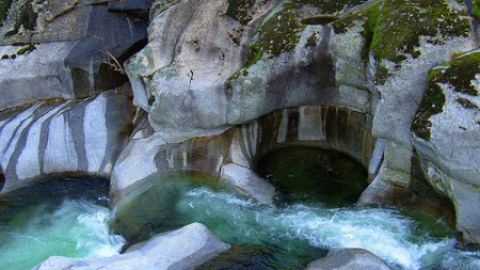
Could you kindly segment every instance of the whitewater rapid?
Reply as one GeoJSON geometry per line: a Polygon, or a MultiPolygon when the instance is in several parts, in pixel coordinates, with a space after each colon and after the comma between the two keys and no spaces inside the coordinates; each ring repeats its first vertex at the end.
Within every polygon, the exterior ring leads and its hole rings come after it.
{"type": "Polygon", "coordinates": [[[185,222],[192,220],[202,222],[223,239],[231,243],[242,244],[264,244],[268,242],[288,248],[289,241],[305,241],[315,247],[326,249],[349,248],[360,248],[367,249],[383,259],[394,269],[410,270],[440,268],[438,269],[467,270],[480,269],[480,252],[467,252],[456,249],[456,240],[452,237],[437,238],[416,229],[420,225],[414,220],[401,214],[398,209],[372,208],[368,209],[352,208],[344,208],[328,209],[320,203],[309,204],[295,203],[279,207],[271,205],[258,205],[253,202],[230,193],[216,191],[206,188],[196,188],[184,193],[176,205],[177,217],[185,219],[185,222]]]}
{"type": "Polygon", "coordinates": [[[109,233],[108,223],[111,217],[110,210],[91,201],[65,199],[60,205],[53,203],[45,203],[22,210],[8,223],[0,224],[0,261],[1,269],[14,269],[18,270],[29,269],[38,263],[51,256],[86,257],[106,257],[118,254],[125,243],[123,237],[109,233]]]}

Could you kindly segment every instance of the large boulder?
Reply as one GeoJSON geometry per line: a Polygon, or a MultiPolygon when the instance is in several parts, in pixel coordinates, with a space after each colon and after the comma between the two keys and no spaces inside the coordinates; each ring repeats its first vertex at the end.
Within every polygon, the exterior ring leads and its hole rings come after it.
{"type": "Polygon", "coordinates": [[[379,258],[370,252],[366,250],[358,249],[342,249],[330,251],[326,257],[318,260],[311,263],[307,266],[306,270],[389,270],[390,268],[379,258]]]}
{"type": "Polygon", "coordinates": [[[127,141],[134,112],[128,86],[120,89],[105,92],[94,98],[85,99],[80,101],[58,102],[39,102],[29,107],[16,111],[10,111],[0,114],[0,166],[6,180],[2,191],[7,192],[29,184],[43,177],[56,174],[82,174],[109,177],[117,158],[127,141]]]}
{"type": "Polygon", "coordinates": [[[414,145],[421,157],[422,167],[429,182],[440,192],[450,197],[455,206],[457,217],[457,228],[463,233],[465,238],[476,242],[480,242],[480,229],[478,225],[480,214],[474,209],[480,200],[480,181],[478,177],[480,173],[480,161],[478,157],[480,126],[480,51],[476,50],[456,56],[449,61],[431,70],[429,74],[427,87],[412,127],[414,138],[414,145]]]}
{"type": "Polygon", "coordinates": [[[96,95],[101,92],[124,84],[127,80],[121,63],[139,48],[146,38],[147,21],[132,15],[128,6],[109,6],[109,1],[81,0],[57,1],[9,0],[0,4],[0,93],[3,97],[0,101],[0,111],[50,98],[78,99],[96,95]]]}
{"type": "Polygon", "coordinates": [[[111,270],[135,270],[139,269],[146,270],[192,270],[219,254],[229,249],[230,245],[224,243],[208,230],[204,225],[197,223],[193,223],[180,229],[155,236],[146,242],[131,248],[124,254],[106,258],[76,259],[61,257],[52,257],[48,259],[31,270],[92,270],[98,269],[111,270]]]}
{"type": "Polygon", "coordinates": [[[202,132],[206,129],[246,123],[268,113],[282,108],[306,105],[331,103],[352,106],[359,110],[367,110],[368,94],[365,77],[362,72],[347,72],[355,66],[361,66],[362,60],[356,53],[361,51],[363,43],[359,28],[336,37],[328,22],[312,20],[316,16],[336,15],[341,14],[353,5],[348,0],[335,5],[320,3],[305,4],[301,1],[211,1],[187,0],[154,8],[152,23],[149,29],[149,44],[127,62],[126,69],[131,80],[135,96],[135,103],[149,113],[150,124],[156,130],[172,129],[176,132],[202,132]],[[339,76],[344,86],[337,92],[335,72],[337,68],[343,72],[339,76]],[[348,46],[345,41],[353,41],[348,46]]]}

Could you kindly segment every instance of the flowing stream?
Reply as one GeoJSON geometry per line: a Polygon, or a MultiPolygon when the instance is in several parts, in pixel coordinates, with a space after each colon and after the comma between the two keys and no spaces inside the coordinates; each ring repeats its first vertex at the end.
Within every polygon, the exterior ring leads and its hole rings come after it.
{"type": "MultiPolygon", "coordinates": [[[[50,256],[89,257],[111,256],[120,252],[127,242],[120,233],[132,244],[156,234],[194,222],[201,222],[224,241],[233,245],[231,249],[201,266],[199,270],[245,270],[302,269],[310,262],[326,255],[329,250],[341,248],[360,248],[367,249],[383,259],[393,270],[469,270],[480,269],[480,252],[460,250],[453,231],[441,220],[402,209],[388,208],[362,208],[349,204],[337,206],[303,196],[290,196],[267,205],[261,205],[225,189],[212,177],[199,174],[176,174],[147,181],[145,186],[140,186],[116,209],[116,219],[111,220],[112,213],[95,192],[90,196],[71,196],[59,198],[37,198],[36,203],[23,206],[0,223],[0,269],[27,270],[50,256]],[[111,232],[109,225],[113,226],[117,235],[111,232]]],[[[352,187],[347,187],[344,198],[351,198],[352,187]]],[[[93,189],[82,184],[82,195],[93,189]]],[[[334,205],[338,204],[338,196],[334,195],[334,205]]]]}
{"type": "Polygon", "coordinates": [[[0,269],[11,270],[28,270],[42,261],[51,256],[84,257],[96,257],[111,256],[119,253],[125,241],[122,236],[111,234],[108,223],[111,218],[111,212],[106,206],[105,197],[108,193],[108,183],[105,179],[87,178],[70,179],[66,178],[52,179],[45,183],[15,192],[7,198],[0,198],[0,269]]]}
{"type": "MultiPolygon", "coordinates": [[[[126,215],[132,228],[142,228],[142,231],[152,230],[152,234],[179,227],[192,222],[199,222],[204,224],[224,241],[234,245],[233,249],[218,257],[200,268],[204,270],[223,269],[303,269],[309,262],[325,255],[329,249],[344,248],[361,248],[369,250],[386,261],[392,269],[404,270],[423,269],[432,269],[467,270],[480,269],[480,253],[476,251],[469,252],[459,250],[453,233],[445,223],[428,216],[422,216],[416,221],[408,211],[384,208],[361,208],[353,207],[332,208],[320,202],[288,202],[277,205],[260,205],[250,200],[227,191],[184,182],[180,177],[171,177],[175,179],[173,185],[150,187],[130,201],[128,213],[118,213],[119,216],[126,215]],[[155,210],[140,205],[155,205],[160,206],[155,210]],[[158,194],[170,194],[164,202],[158,194]],[[152,227],[156,222],[159,227],[152,227]]],[[[163,185],[169,181],[162,180],[163,185]]]]}

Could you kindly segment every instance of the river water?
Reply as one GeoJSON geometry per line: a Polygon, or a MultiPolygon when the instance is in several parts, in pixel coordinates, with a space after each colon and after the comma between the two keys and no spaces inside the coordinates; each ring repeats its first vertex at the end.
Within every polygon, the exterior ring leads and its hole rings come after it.
{"type": "MultiPolygon", "coordinates": [[[[130,200],[129,208],[136,223],[128,224],[134,228],[148,229],[150,235],[179,227],[194,222],[201,222],[224,241],[233,245],[232,249],[200,267],[201,270],[238,269],[302,269],[311,261],[324,256],[330,249],[347,248],[365,248],[385,260],[392,269],[405,270],[424,269],[467,270],[480,269],[480,252],[460,250],[453,231],[442,221],[429,217],[415,218],[408,211],[392,208],[360,208],[353,205],[336,207],[314,200],[288,200],[267,205],[261,205],[219,187],[206,186],[199,181],[188,181],[187,177],[171,176],[168,181],[161,180],[162,185],[150,186],[130,200]]],[[[65,197],[61,200],[47,200],[25,207],[0,225],[0,269],[26,270],[50,256],[91,257],[111,256],[119,253],[126,240],[110,231],[109,225],[112,214],[103,200],[65,197]]]]}

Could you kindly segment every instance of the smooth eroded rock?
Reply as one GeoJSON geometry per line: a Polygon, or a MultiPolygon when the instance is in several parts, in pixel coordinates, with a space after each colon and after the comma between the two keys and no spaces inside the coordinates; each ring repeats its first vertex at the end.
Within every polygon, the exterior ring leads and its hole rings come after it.
{"type": "Polygon", "coordinates": [[[127,141],[134,112],[130,102],[129,88],[124,88],[105,92],[94,98],[50,104],[46,102],[40,102],[19,111],[9,112],[0,115],[0,164],[6,180],[3,192],[7,192],[32,183],[45,176],[63,174],[83,174],[109,177],[117,158],[127,141]]]}
{"type": "Polygon", "coordinates": [[[342,249],[330,251],[326,257],[318,260],[311,263],[307,266],[306,270],[389,270],[390,268],[379,258],[370,252],[366,250],[358,249],[342,249]]]}
{"type": "Polygon", "coordinates": [[[193,269],[219,254],[229,249],[230,245],[222,242],[203,225],[199,223],[193,223],[177,230],[164,233],[153,237],[144,243],[137,246],[132,250],[120,255],[104,258],[76,259],[61,257],[51,257],[31,270],[95,270],[99,269],[110,270],[136,270],[140,269],[145,270],[188,270],[193,269]]]}

